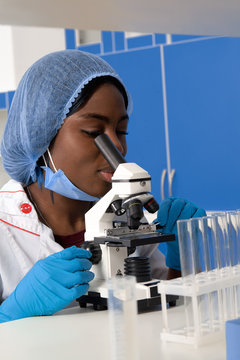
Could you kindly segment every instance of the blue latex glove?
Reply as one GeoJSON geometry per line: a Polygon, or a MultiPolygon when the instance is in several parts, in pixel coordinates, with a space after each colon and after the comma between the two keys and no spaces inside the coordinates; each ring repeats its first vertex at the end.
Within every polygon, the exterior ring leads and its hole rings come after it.
{"type": "Polygon", "coordinates": [[[194,204],[185,200],[180,198],[171,197],[162,201],[159,208],[157,218],[157,222],[159,222],[162,227],[161,232],[165,234],[174,234],[177,240],[173,241],[167,242],[167,246],[166,265],[170,268],[175,269],[181,271],[179,249],[177,231],[177,220],[186,219],[194,217],[202,217],[207,215],[204,209],[199,208],[194,204]]]}
{"type": "Polygon", "coordinates": [[[89,287],[88,282],[94,278],[94,274],[88,270],[93,266],[88,259],[92,254],[88,251],[74,246],[49,256],[43,260],[39,260],[19,283],[14,291],[0,306],[0,323],[32,316],[45,315],[50,315],[62,309],[69,304],[75,299],[81,296],[87,292],[89,287]]]}

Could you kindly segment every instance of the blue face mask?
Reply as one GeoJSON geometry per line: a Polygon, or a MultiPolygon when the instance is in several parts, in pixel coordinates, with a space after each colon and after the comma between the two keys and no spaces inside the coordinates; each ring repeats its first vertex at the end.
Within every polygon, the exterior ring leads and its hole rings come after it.
{"type": "MultiPolygon", "coordinates": [[[[78,188],[69,180],[61,169],[57,170],[56,169],[54,164],[50,153],[49,150],[47,150],[55,172],[52,171],[49,167],[45,166],[41,166],[42,169],[45,170],[45,179],[44,184],[45,188],[46,188],[66,197],[69,198],[77,200],[86,201],[95,201],[100,199],[96,197],[94,197],[84,192],[78,188]]],[[[44,160],[45,162],[45,157],[44,160]]]]}

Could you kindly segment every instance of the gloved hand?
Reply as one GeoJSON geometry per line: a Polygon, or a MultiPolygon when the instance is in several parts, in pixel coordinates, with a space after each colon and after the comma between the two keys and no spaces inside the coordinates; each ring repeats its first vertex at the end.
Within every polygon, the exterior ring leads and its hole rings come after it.
{"type": "Polygon", "coordinates": [[[94,278],[94,274],[89,271],[92,265],[88,258],[92,257],[89,251],[73,246],[64,250],[49,256],[43,260],[39,260],[19,283],[14,291],[0,306],[0,323],[8,321],[32,316],[45,315],[50,315],[62,309],[69,304],[75,299],[81,296],[87,292],[89,287],[88,282],[94,278]]]}
{"type": "Polygon", "coordinates": [[[178,240],[177,227],[176,220],[186,219],[194,217],[202,217],[207,215],[204,209],[199,208],[194,204],[185,200],[180,198],[171,197],[166,199],[161,202],[157,217],[157,222],[159,222],[162,227],[160,231],[165,234],[175,234],[176,240],[167,242],[167,247],[166,264],[169,268],[181,271],[178,240]]]}

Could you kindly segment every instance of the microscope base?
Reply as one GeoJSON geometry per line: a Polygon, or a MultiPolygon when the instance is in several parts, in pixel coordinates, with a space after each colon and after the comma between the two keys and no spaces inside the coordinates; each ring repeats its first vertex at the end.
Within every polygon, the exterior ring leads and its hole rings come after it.
{"type": "MultiPolygon", "coordinates": [[[[157,285],[159,282],[159,280],[154,280],[144,283],[136,283],[137,303],[138,313],[145,312],[143,311],[148,311],[161,310],[161,297],[157,290],[157,285]],[[143,294],[144,290],[146,294],[143,294]]],[[[93,305],[94,310],[107,310],[107,290],[106,286],[100,286],[102,287],[95,291],[94,290],[90,291],[86,294],[76,300],[79,302],[80,307],[86,308],[88,304],[93,305]]],[[[178,296],[172,295],[167,295],[166,300],[170,307],[176,305],[176,301],[178,298],[178,296]]]]}

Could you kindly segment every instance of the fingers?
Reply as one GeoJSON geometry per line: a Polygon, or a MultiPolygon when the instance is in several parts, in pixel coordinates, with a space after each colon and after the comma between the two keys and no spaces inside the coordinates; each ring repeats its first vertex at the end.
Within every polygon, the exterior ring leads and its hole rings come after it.
{"type": "Polygon", "coordinates": [[[172,232],[174,225],[175,227],[176,222],[180,217],[186,206],[186,201],[183,199],[178,198],[180,199],[175,199],[172,203],[171,207],[169,211],[169,214],[167,226],[169,232],[172,232]]]}
{"type": "Polygon", "coordinates": [[[179,220],[180,220],[192,218],[197,211],[198,209],[193,203],[189,202],[187,202],[179,215],[178,221],[179,220]]]}
{"type": "Polygon", "coordinates": [[[50,281],[54,281],[60,285],[61,285],[68,289],[80,284],[86,284],[90,282],[94,277],[94,273],[90,271],[77,271],[73,273],[65,271],[61,269],[56,269],[55,271],[47,272],[45,268],[41,273],[42,274],[37,276],[38,280],[42,282],[43,283],[47,283],[50,281]]]}
{"type": "Polygon", "coordinates": [[[202,217],[206,216],[206,211],[204,209],[200,208],[199,207],[193,216],[194,217],[202,217]]]}
{"type": "Polygon", "coordinates": [[[74,286],[82,285],[83,284],[87,284],[91,281],[92,281],[94,277],[94,273],[90,271],[80,271],[70,275],[72,276],[65,280],[67,283],[64,285],[68,288],[72,288],[74,286]],[[67,281],[68,279],[68,283],[67,281]]]}
{"type": "Polygon", "coordinates": [[[182,211],[186,203],[185,199],[171,197],[162,201],[161,205],[160,203],[160,208],[158,212],[157,220],[160,224],[161,226],[166,227],[168,231],[171,231],[178,218],[182,211]]]}
{"type": "Polygon", "coordinates": [[[71,295],[72,299],[73,300],[78,298],[87,293],[88,289],[89,289],[89,285],[88,284],[84,284],[82,285],[76,286],[70,289],[69,290],[69,294],[71,295]]]}
{"type": "Polygon", "coordinates": [[[72,246],[72,247],[65,249],[50,256],[55,258],[58,259],[71,260],[75,258],[90,258],[92,255],[89,251],[81,248],[75,247],[77,246],[72,246]]]}
{"type": "Polygon", "coordinates": [[[74,300],[82,296],[88,292],[89,288],[89,284],[85,283],[87,284],[80,284],[72,287],[68,289],[64,288],[63,287],[60,293],[59,289],[60,291],[60,287],[59,286],[57,290],[58,292],[58,296],[64,298],[65,302],[66,300],[66,304],[65,306],[70,303],[74,300]]]}
{"type": "Polygon", "coordinates": [[[91,261],[87,259],[82,259],[76,258],[72,260],[61,260],[62,266],[66,271],[73,272],[86,270],[90,270],[92,266],[92,262],[91,261]]]}
{"type": "Polygon", "coordinates": [[[172,203],[173,200],[169,198],[164,200],[163,200],[160,205],[160,207],[158,211],[157,217],[157,221],[159,222],[161,226],[165,226],[167,223],[168,218],[169,214],[169,211],[171,207],[172,203]]]}
{"type": "Polygon", "coordinates": [[[64,287],[69,289],[75,286],[77,286],[83,284],[87,284],[91,281],[92,281],[94,277],[94,273],[90,271],[77,271],[79,272],[71,273],[67,273],[67,272],[60,274],[59,272],[58,277],[55,277],[54,280],[57,281],[63,285],[64,287]]]}
{"type": "Polygon", "coordinates": [[[92,262],[85,258],[76,258],[72,260],[65,260],[57,258],[57,259],[51,256],[48,257],[44,259],[43,259],[38,262],[38,266],[40,267],[46,271],[50,274],[54,274],[61,270],[64,271],[68,272],[73,273],[77,271],[81,271],[88,270],[92,267],[92,262]]]}
{"type": "Polygon", "coordinates": [[[158,212],[157,221],[164,227],[163,231],[171,233],[176,231],[176,224],[177,220],[186,219],[194,217],[199,217],[206,216],[205,210],[199,208],[194,204],[183,199],[179,198],[175,198],[171,197],[171,198],[165,200],[161,203],[160,208],[158,212]]]}
{"type": "Polygon", "coordinates": [[[51,314],[62,309],[69,304],[74,300],[79,297],[87,293],[89,287],[88,283],[81,284],[68,288],[59,283],[52,279],[50,279],[48,283],[43,284],[39,282],[39,286],[41,290],[41,304],[43,301],[43,307],[47,308],[47,311],[44,311],[43,314],[51,314]]]}

